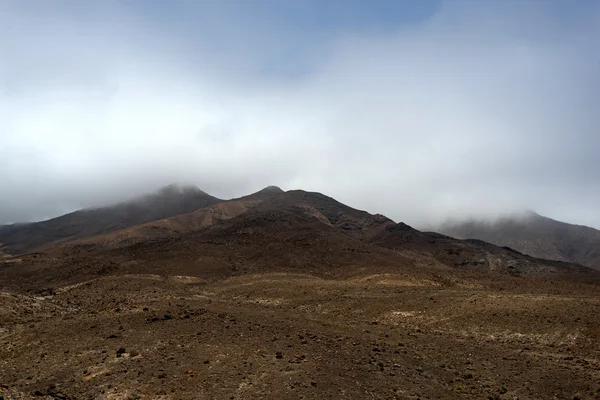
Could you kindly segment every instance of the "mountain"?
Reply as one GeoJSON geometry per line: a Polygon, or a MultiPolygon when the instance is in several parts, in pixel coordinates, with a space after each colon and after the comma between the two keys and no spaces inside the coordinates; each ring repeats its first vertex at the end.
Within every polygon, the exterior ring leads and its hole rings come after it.
{"type": "Polygon", "coordinates": [[[476,239],[468,239],[462,240],[432,232],[422,232],[402,223],[393,226],[389,226],[371,239],[371,243],[397,251],[409,257],[430,256],[437,264],[454,268],[505,274],[516,276],[531,276],[539,278],[574,278],[586,280],[597,275],[590,269],[576,264],[540,259],[523,254],[508,247],[501,247],[476,239]]]}
{"type": "Polygon", "coordinates": [[[115,248],[124,247],[149,240],[192,232],[235,217],[252,209],[264,201],[284,193],[281,189],[275,186],[269,186],[255,193],[235,199],[221,201],[193,211],[155,220],[102,234],[84,238],[78,240],[65,242],[62,246],[72,249],[100,246],[106,248],[115,248]]]}
{"type": "Polygon", "coordinates": [[[0,259],[0,398],[151,398],[155,397],[228,399],[333,398],[348,399],[381,398],[479,399],[486,398],[593,398],[599,393],[588,382],[598,382],[600,367],[599,295],[600,271],[570,263],[538,259],[478,240],[462,240],[419,230],[379,215],[349,207],[321,193],[269,188],[250,195],[207,205],[193,211],[87,237],[55,241],[26,254],[0,259]]]}
{"type": "Polygon", "coordinates": [[[73,239],[92,236],[167,217],[189,212],[221,201],[196,187],[173,184],[162,188],[156,192],[114,205],[100,208],[81,210],[45,221],[33,223],[8,225],[0,227],[0,243],[2,252],[12,254],[21,254],[58,240],[73,239]]]}
{"type": "Polygon", "coordinates": [[[600,271],[600,231],[589,227],[557,221],[529,211],[522,215],[504,217],[492,222],[488,221],[475,220],[447,222],[438,228],[441,233],[460,239],[474,238],[501,246],[506,246],[534,257],[582,264],[600,271]]]}
{"type": "Polygon", "coordinates": [[[98,235],[52,243],[40,248],[43,253],[21,257],[22,264],[12,271],[23,279],[41,279],[47,283],[67,280],[71,283],[107,274],[146,274],[200,276],[207,279],[217,279],[240,275],[269,273],[275,271],[316,274],[327,276],[348,276],[357,271],[401,274],[407,279],[424,279],[428,281],[454,282],[457,271],[470,271],[485,276],[499,274],[508,276],[599,282],[599,273],[583,266],[567,263],[537,259],[512,250],[476,240],[461,240],[434,233],[422,232],[379,214],[373,214],[347,206],[324,194],[299,190],[284,191],[268,188],[251,195],[210,205],[190,212],[98,235]],[[36,274],[42,268],[45,274],[36,274]]]}

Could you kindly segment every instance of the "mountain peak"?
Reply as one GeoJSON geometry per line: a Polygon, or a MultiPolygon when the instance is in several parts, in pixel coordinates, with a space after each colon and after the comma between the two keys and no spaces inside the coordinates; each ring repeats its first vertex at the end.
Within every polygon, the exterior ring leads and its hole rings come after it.
{"type": "Polygon", "coordinates": [[[271,186],[268,186],[256,193],[284,193],[284,191],[280,188],[279,187],[274,185],[269,185],[271,186]]]}
{"type": "Polygon", "coordinates": [[[172,183],[168,185],[161,188],[156,192],[159,194],[172,194],[193,193],[205,193],[195,185],[178,183],[172,183]]]}
{"type": "Polygon", "coordinates": [[[530,218],[528,219],[535,218],[543,218],[541,215],[530,209],[528,209],[524,211],[522,215],[526,218],[530,218]]]}
{"type": "Polygon", "coordinates": [[[246,196],[241,197],[241,199],[245,199],[266,200],[275,197],[280,194],[285,193],[282,189],[276,186],[267,186],[261,190],[246,196]]]}

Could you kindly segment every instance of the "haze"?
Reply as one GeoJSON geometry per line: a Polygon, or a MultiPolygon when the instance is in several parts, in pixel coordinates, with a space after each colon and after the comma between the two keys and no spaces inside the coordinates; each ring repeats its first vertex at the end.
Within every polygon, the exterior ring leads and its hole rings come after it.
{"type": "Polygon", "coordinates": [[[529,209],[553,218],[600,228],[600,133],[600,51],[600,3],[593,1],[450,1],[255,1],[14,1],[0,0],[0,224],[50,218],[84,207],[112,203],[175,182],[191,183],[220,198],[240,196],[270,185],[323,192],[347,204],[415,225],[426,225],[449,217],[486,216],[529,209]]]}

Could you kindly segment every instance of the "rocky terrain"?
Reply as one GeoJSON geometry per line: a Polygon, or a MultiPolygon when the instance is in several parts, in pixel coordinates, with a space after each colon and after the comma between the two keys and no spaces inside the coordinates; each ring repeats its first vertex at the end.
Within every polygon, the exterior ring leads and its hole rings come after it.
{"type": "Polygon", "coordinates": [[[528,255],[539,258],[577,263],[600,270],[600,231],[589,227],[565,223],[551,219],[530,211],[521,215],[504,217],[494,221],[487,221],[473,220],[448,222],[439,226],[437,230],[447,235],[461,239],[474,238],[501,246],[507,246],[528,255]]]}
{"type": "Polygon", "coordinates": [[[189,213],[84,238],[47,244],[34,251],[0,259],[0,395],[5,399],[563,399],[600,399],[600,272],[576,264],[542,260],[480,241],[455,239],[435,233],[422,232],[377,214],[356,210],[319,193],[270,189],[249,196],[209,205],[189,213]]]}

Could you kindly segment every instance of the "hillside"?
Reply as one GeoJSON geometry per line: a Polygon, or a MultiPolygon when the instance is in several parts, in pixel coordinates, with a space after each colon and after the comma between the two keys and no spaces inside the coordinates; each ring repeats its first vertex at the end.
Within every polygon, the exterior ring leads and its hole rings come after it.
{"type": "Polygon", "coordinates": [[[460,222],[448,222],[440,226],[438,230],[446,235],[462,239],[472,238],[495,244],[499,246],[506,246],[528,255],[539,258],[577,263],[600,270],[600,231],[589,227],[561,222],[528,211],[524,216],[501,218],[493,222],[473,220],[460,222]]]}
{"type": "Polygon", "coordinates": [[[432,232],[421,232],[405,224],[401,223],[394,226],[390,226],[370,240],[374,244],[398,251],[403,254],[427,254],[441,264],[450,267],[487,272],[493,272],[518,276],[530,276],[553,279],[560,278],[567,279],[596,280],[598,273],[588,268],[576,264],[540,259],[526,255],[506,247],[501,247],[476,239],[468,239],[462,240],[432,232]]]}
{"type": "Polygon", "coordinates": [[[402,223],[397,224],[385,216],[355,209],[320,193],[295,190],[285,192],[269,188],[234,200],[220,202],[188,213],[81,239],[67,240],[41,247],[42,254],[23,257],[24,263],[12,272],[50,283],[68,278],[71,283],[104,274],[123,273],[146,273],[192,275],[218,279],[243,274],[282,270],[331,276],[343,276],[354,270],[388,271],[422,277],[458,269],[487,274],[502,274],[511,276],[594,282],[600,281],[600,274],[579,265],[537,259],[514,251],[477,240],[458,240],[438,234],[421,232],[402,223]],[[42,277],[36,273],[41,267],[46,272],[42,277]]]}
{"type": "Polygon", "coordinates": [[[276,399],[418,399],[499,399],[596,398],[600,391],[589,383],[600,381],[599,271],[573,264],[539,259],[477,240],[460,240],[434,233],[422,232],[379,215],[354,209],[320,193],[267,189],[251,195],[214,204],[190,212],[94,236],[49,244],[37,252],[0,260],[0,396],[7,399],[141,399],[145,398],[276,399]]]}
{"type": "MultiPolygon", "coordinates": [[[[250,210],[266,200],[279,195],[284,192],[279,188],[272,185],[255,193],[235,199],[218,202],[205,207],[199,208],[194,211],[156,220],[109,232],[101,235],[97,235],[77,240],[65,241],[59,248],[75,249],[80,248],[92,248],[98,246],[105,248],[113,248],[124,247],[149,240],[183,234],[199,230],[222,221],[233,218],[250,210]]],[[[50,245],[49,250],[58,247],[50,245]]]]}
{"type": "Polygon", "coordinates": [[[8,225],[0,227],[0,239],[1,249],[4,253],[15,254],[26,253],[46,244],[59,240],[81,238],[117,230],[142,223],[189,212],[222,201],[193,186],[169,185],[154,193],[114,205],[93,209],[84,209],[42,222],[8,225]]]}

